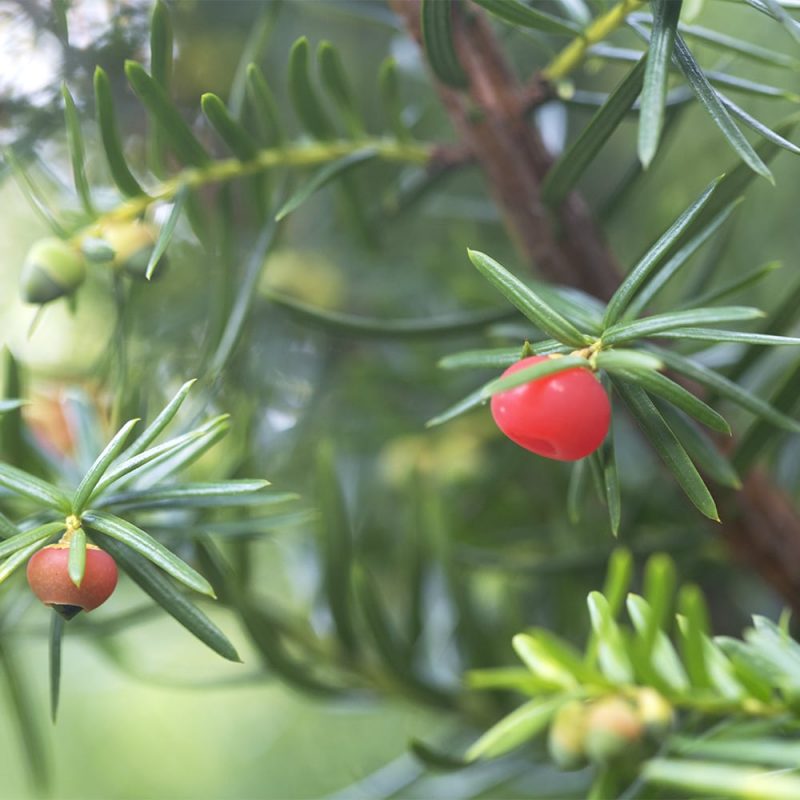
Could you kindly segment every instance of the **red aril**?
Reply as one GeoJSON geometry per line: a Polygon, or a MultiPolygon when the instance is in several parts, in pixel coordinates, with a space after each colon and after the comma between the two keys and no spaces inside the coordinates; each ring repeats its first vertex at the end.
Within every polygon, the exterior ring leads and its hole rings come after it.
{"type": "MultiPolygon", "coordinates": [[[[494,420],[503,433],[520,446],[547,458],[566,461],[578,460],[589,455],[600,447],[609,430],[611,415],[610,403],[606,391],[590,370],[579,366],[537,379],[510,390],[494,395],[491,400],[491,409],[494,420]]],[[[516,362],[503,373],[503,377],[547,360],[548,356],[532,356],[516,362]]]]}
{"type": "Polygon", "coordinates": [[[39,600],[53,608],[68,620],[82,610],[89,611],[99,606],[109,598],[117,585],[118,571],[113,558],[104,551],[91,544],[87,545],[84,576],[80,586],[76,586],[71,580],[68,570],[69,544],[54,544],[37,551],[28,562],[27,577],[30,587],[39,600]]]}

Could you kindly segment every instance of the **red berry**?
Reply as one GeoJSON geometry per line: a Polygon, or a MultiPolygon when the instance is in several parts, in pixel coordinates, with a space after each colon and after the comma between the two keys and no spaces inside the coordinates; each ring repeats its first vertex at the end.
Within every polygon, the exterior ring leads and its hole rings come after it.
{"type": "Polygon", "coordinates": [[[115,562],[109,554],[93,545],[87,545],[84,576],[79,588],[73,583],[68,573],[69,544],[54,544],[37,551],[30,559],[27,566],[27,577],[31,590],[43,603],[52,607],[68,620],[82,610],[89,611],[103,604],[112,594],[117,584],[118,574],[115,562]]]}
{"type": "MultiPolygon", "coordinates": [[[[557,460],[572,461],[581,459],[598,449],[608,433],[611,416],[610,402],[604,388],[590,370],[580,367],[576,367],[537,379],[510,390],[494,395],[491,400],[491,411],[496,424],[515,443],[542,456],[557,460]]],[[[504,372],[505,376],[547,360],[548,356],[532,356],[516,362],[504,372]]]]}

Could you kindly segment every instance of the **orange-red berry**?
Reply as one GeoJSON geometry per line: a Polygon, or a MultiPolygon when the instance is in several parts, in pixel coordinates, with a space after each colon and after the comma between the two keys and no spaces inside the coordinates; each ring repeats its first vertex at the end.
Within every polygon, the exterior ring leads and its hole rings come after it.
{"type": "Polygon", "coordinates": [[[109,554],[93,545],[87,545],[84,576],[80,586],[73,584],[68,572],[69,546],[65,544],[54,544],[37,551],[30,559],[27,566],[27,577],[31,590],[43,603],[52,607],[68,620],[82,610],[91,611],[105,602],[112,594],[117,584],[118,574],[115,562],[109,554]]]}
{"type": "MultiPolygon", "coordinates": [[[[492,415],[499,428],[515,443],[542,456],[556,460],[573,461],[586,457],[599,448],[608,433],[611,419],[611,409],[608,395],[597,378],[586,368],[576,367],[537,379],[493,396],[491,402],[492,415]]],[[[547,356],[532,356],[516,362],[503,373],[503,377],[547,360],[547,356]]]]}

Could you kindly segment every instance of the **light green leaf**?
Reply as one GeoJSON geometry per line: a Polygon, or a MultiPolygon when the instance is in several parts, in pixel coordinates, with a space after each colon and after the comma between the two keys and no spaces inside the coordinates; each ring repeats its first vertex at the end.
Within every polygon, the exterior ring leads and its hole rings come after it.
{"type": "Polygon", "coordinates": [[[584,32],[580,26],[570,21],[533,8],[533,7],[517,0],[473,0],[479,5],[495,16],[515,26],[525,27],[550,33],[567,35],[568,36],[580,35],[584,32]]]}
{"type": "Polygon", "coordinates": [[[483,386],[444,411],[428,420],[425,424],[425,428],[435,427],[451,420],[458,416],[486,403],[486,399],[483,394],[484,388],[483,386]]]}
{"type": "Polygon", "coordinates": [[[614,618],[608,602],[603,594],[595,591],[590,593],[587,599],[596,644],[599,663],[603,673],[610,682],[617,683],[629,683],[633,681],[633,670],[621,632],[614,618]]]}
{"type": "MultiPolygon", "coordinates": [[[[497,348],[466,351],[449,355],[442,358],[437,365],[444,369],[452,369],[505,368],[525,357],[524,348],[516,347],[497,348]]],[[[568,348],[553,339],[525,344],[530,348],[529,354],[544,355],[562,352],[568,348]]]]}
{"type": "Polygon", "coordinates": [[[111,85],[107,75],[103,69],[99,66],[95,69],[94,80],[95,103],[97,119],[104,151],[112,179],[123,194],[132,197],[146,194],[131,172],[125,157],[117,126],[117,116],[114,107],[111,85]]]}
{"type": "Polygon", "coordinates": [[[468,86],[468,78],[458,58],[453,39],[453,24],[452,20],[453,8],[451,0],[421,0],[420,15],[422,39],[425,52],[431,68],[437,78],[446,85],[458,89],[462,89],[468,86]]]}
{"type": "Polygon", "coordinates": [[[303,204],[310,197],[320,189],[357,166],[375,158],[378,152],[373,148],[365,148],[325,165],[304,182],[283,205],[275,216],[275,221],[280,221],[303,204]]]}
{"type": "Polygon", "coordinates": [[[795,71],[800,71],[800,60],[789,55],[781,53],[771,48],[764,48],[745,40],[738,38],[707,28],[699,26],[681,24],[679,28],[680,32],[688,37],[695,38],[726,53],[735,53],[757,62],[791,69],[795,71]]]}
{"type": "Polygon", "coordinates": [[[653,28],[647,55],[647,66],[643,83],[638,136],[638,154],[644,168],[648,167],[656,153],[664,121],[665,103],[668,85],[669,69],[678,22],[682,6],[682,0],[657,0],[654,4],[653,28]]]}
{"type": "Polygon", "coordinates": [[[65,81],[62,85],[62,94],[65,106],[64,110],[68,145],[70,155],[74,185],[86,213],[93,216],[95,213],[85,169],[85,149],[79,116],[72,96],[65,81]]]}
{"type": "Polygon", "coordinates": [[[54,486],[24,471],[6,464],[0,464],[0,486],[4,487],[13,493],[53,509],[65,512],[70,510],[70,499],[60,490],[54,486]]]}
{"type": "Polygon", "coordinates": [[[730,113],[765,139],[781,148],[789,151],[796,155],[800,153],[800,148],[771,128],[762,123],[724,95],[718,92],[719,99],[730,113]]]}
{"type": "Polygon", "coordinates": [[[267,505],[283,503],[291,499],[296,499],[300,496],[292,493],[281,493],[269,494],[261,491],[270,484],[265,480],[231,480],[219,483],[189,483],[110,495],[103,498],[102,507],[114,506],[118,510],[123,508],[127,510],[134,509],[172,507],[220,507],[230,505],[267,505]]]}
{"type": "Polygon", "coordinates": [[[552,358],[529,367],[525,367],[510,375],[496,379],[485,385],[481,392],[482,399],[487,399],[496,394],[501,393],[541,378],[574,368],[590,368],[589,361],[581,356],[563,356],[556,358],[552,358]]]}
{"type": "Polygon", "coordinates": [[[594,357],[597,367],[613,373],[622,370],[660,370],[664,368],[664,363],[658,358],[650,353],[640,350],[616,349],[601,351],[594,357]]]}
{"type": "Polygon", "coordinates": [[[603,320],[604,327],[608,328],[620,319],[636,293],[661,262],[681,236],[698,217],[708,202],[721,179],[719,178],[710,184],[696,201],[683,212],[673,224],[648,251],[626,277],[609,302],[603,320]]]}
{"type": "Polygon", "coordinates": [[[74,531],[70,540],[69,556],[68,561],[68,571],[70,579],[75,586],[80,587],[84,576],[86,560],[86,535],[82,527],[74,531]]]}
{"type": "Polygon", "coordinates": [[[590,343],[592,338],[583,334],[570,322],[548,304],[532,290],[495,260],[483,253],[473,250],[468,250],[468,257],[481,274],[530,320],[546,333],[565,344],[580,347],[590,343]]]}
{"type": "Polygon", "coordinates": [[[800,345],[800,338],[717,329],[713,328],[689,328],[678,328],[667,331],[659,335],[665,338],[685,339],[718,343],[723,342],[728,342],[748,344],[760,346],[795,346],[800,345]]]}
{"type": "Polygon", "coordinates": [[[570,689],[577,687],[579,682],[571,663],[565,664],[563,659],[553,652],[551,648],[537,637],[526,633],[514,635],[512,642],[514,649],[521,660],[536,678],[552,687],[570,689]]]}
{"type": "Polygon", "coordinates": [[[90,511],[83,516],[83,522],[88,527],[120,541],[155,564],[180,582],[192,589],[208,596],[215,597],[213,589],[205,578],[147,533],[131,523],[114,515],[99,511],[90,511]]]}
{"type": "MultiPolygon", "coordinates": [[[[761,281],[782,267],[782,262],[772,261],[760,266],[713,289],[693,297],[682,305],[703,306],[708,306],[722,299],[739,292],[761,281]]],[[[771,314],[767,314],[762,324],[765,329],[774,329],[770,322],[771,314]]]]}
{"type": "Polygon", "coordinates": [[[209,164],[210,158],[205,149],[195,136],[161,85],[150,76],[139,63],[129,60],[125,62],[125,73],[132,88],[161,130],[164,138],[180,159],[188,165],[201,167],[209,164]]]}
{"type": "Polygon", "coordinates": [[[693,686],[703,688],[710,686],[710,682],[706,660],[706,652],[703,639],[708,635],[709,626],[708,613],[703,596],[698,587],[692,584],[682,586],[678,596],[678,608],[682,616],[679,620],[679,629],[681,633],[683,656],[689,676],[693,686]]]}
{"type": "Polygon", "coordinates": [[[701,513],[713,520],[720,521],[714,500],[685,450],[643,389],[625,381],[614,379],[614,386],[631,411],[661,459],[673,474],[681,487],[701,513]]]}
{"type": "Polygon", "coordinates": [[[560,697],[543,699],[537,698],[527,702],[510,713],[482,735],[466,752],[465,756],[467,761],[496,758],[513,750],[534,738],[546,728],[561,701],[560,697]]]}
{"type": "Polygon", "coordinates": [[[0,565],[0,585],[15,572],[20,567],[27,563],[30,557],[41,548],[44,540],[35,541],[27,546],[15,552],[0,565]]]}
{"type": "Polygon", "coordinates": [[[110,554],[120,566],[138,585],[183,626],[209,647],[223,657],[231,661],[240,661],[238,654],[228,639],[208,617],[188,600],[159,569],[133,549],[117,539],[95,531],[92,536],[100,546],[110,554]]]}
{"type": "Polygon", "coordinates": [[[73,513],[79,516],[86,507],[96,487],[105,474],[111,464],[122,451],[132,428],[139,422],[138,418],[126,422],[98,456],[79,485],[72,499],[72,507],[73,513]]]}
{"type": "Polygon", "coordinates": [[[600,150],[625,118],[641,90],[645,73],[645,61],[643,57],[617,86],[574,141],[550,169],[542,185],[541,193],[543,201],[550,207],[555,208],[560,204],[574,186],[587,167],[592,163],[600,150]]]}

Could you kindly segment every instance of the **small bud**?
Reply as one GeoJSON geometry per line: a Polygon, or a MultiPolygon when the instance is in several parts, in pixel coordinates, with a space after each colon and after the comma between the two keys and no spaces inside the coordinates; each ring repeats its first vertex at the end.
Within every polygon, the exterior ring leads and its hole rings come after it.
{"type": "Polygon", "coordinates": [[[584,746],[586,733],[587,707],[577,699],[566,703],[559,708],[550,726],[548,736],[548,750],[553,761],[561,770],[573,770],[581,768],[586,762],[586,757],[584,746]]]}
{"type": "Polygon", "coordinates": [[[82,254],[67,241],[54,237],[49,237],[39,241],[32,246],[26,258],[21,277],[21,295],[27,303],[44,304],[73,293],[84,282],[86,275],[86,265],[82,254]]]}
{"type": "Polygon", "coordinates": [[[644,725],[633,705],[621,697],[612,696],[599,700],[590,707],[587,716],[586,752],[592,762],[605,764],[624,757],[635,757],[639,751],[639,745],[644,733],[644,725]]]}
{"type": "Polygon", "coordinates": [[[661,739],[671,728],[674,718],[674,711],[670,703],[657,690],[647,687],[636,690],[635,700],[640,718],[646,729],[647,734],[656,739],[661,739]]]}
{"type": "MultiPolygon", "coordinates": [[[[102,232],[102,237],[107,244],[114,251],[113,266],[123,271],[130,276],[137,279],[145,279],[147,267],[158,237],[158,230],[150,223],[138,221],[120,223],[111,223],[104,226],[102,232]]],[[[166,265],[166,258],[162,255],[156,275],[160,273],[166,265]]]]}

